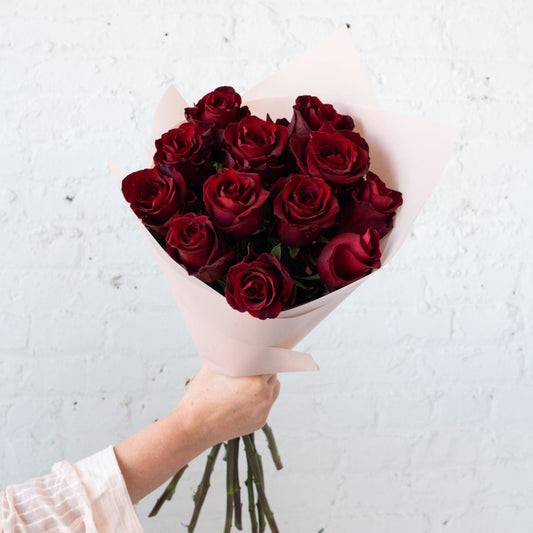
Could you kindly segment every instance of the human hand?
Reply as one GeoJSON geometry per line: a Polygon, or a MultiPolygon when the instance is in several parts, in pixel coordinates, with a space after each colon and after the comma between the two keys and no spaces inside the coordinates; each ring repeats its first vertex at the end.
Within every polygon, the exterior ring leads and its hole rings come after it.
{"type": "Polygon", "coordinates": [[[256,431],[264,425],[268,414],[279,393],[280,385],[276,375],[268,375],[248,377],[230,377],[216,373],[204,366],[192,381],[182,400],[171,413],[116,445],[114,450],[132,501],[136,502],[153,490],[195,457],[211,446],[256,431]]]}
{"type": "Polygon", "coordinates": [[[175,410],[186,423],[191,435],[195,435],[195,439],[201,439],[206,447],[247,434],[252,433],[262,427],[266,422],[267,417],[273,404],[279,395],[280,385],[276,375],[265,375],[245,377],[231,377],[217,373],[204,365],[200,371],[191,382],[183,398],[175,410]]]}

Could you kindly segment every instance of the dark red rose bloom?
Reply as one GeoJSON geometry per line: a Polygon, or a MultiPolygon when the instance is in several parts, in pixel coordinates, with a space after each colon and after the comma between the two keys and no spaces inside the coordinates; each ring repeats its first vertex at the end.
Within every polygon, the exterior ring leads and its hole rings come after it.
{"type": "Polygon", "coordinates": [[[381,254],[379,245],[380,241],[378,232],[370,228],[362,235],[351,233],[343,233],[335,237],[325,245],[318,258],[317,265],[318,272],[323,282],[331,289],[337,289],[347,285],[365,276],[373,270],[379,268],[381,254]]]}
{"type": "Polygon", "coordinates": [[[224,134],[226,145],[228,166],[243,170],[253,170],[261,175],[263,171],[275,171],[279,177],[284,167],[282,157],[287,147],[288,139],[288,132],[286,127],[267,120],[263,120],[255,116],[248,116],[235,123],[228,124],[224,134]]]}
{"type": "Polygon", "coordinates": [[[262,188],[259,174],[238,172],[233,169],[223,169],[218,173],[213,175],[206,180],[203,187],[203,198],[207,212],[213,219],[217,227],[228,236],[236,239],[248,236],[255,232],[261,225],[263,218],[263,206],[268,196],[268,192],[262,188]]]}
{"type": "Polygon", "coordinates": [[[341,218],[340,227],[342,232],[364,233],[367,229],[372,228],[378,232],[381,239],[392,229],[394,213],[402,203],[402,194],[386,187],[382,180],[373,172],[368,172],[366,179],[362,179],[356,184],[351,196],[343,205],[341,212],[341,218]]]}
{"type": "Polygon", "coordinates": [[[202,97],[194,107],[185,108],[185,116],[188,121],[197,124],[203,132],[211,127],[220,128],[224,128],[231,122],[236,122],[250,114],[248,107],[246,106],[241,107],[241,97],[232,87],[222,86],[209,93],[202,97]]]}
{"type": "Polygon", "coordinates": [[[361,181],[356,188],[355,196],[361,201],[365,201],[371,203],[374,208],[381,213],[388,214],[393,214],[401,206],[403,201],[401,192],[389,189],[381,179],[374,172],[368,172],[365,181],[361,181]]]}
{"type": "Polygon", "coordinates": [[[302,175],[292,175],[276,184],[276,189],[281,186],[280,191],[274,199],[273,210],[274,214],[279,220],[277,226],[277,233],[281,241],[292,246],[301,247],[311,244],[325,229],[335,225],[335,216],[339,210],[338,203],[329,186],[323,179],[302,175]]]}
{"type": "Polygon", "coordinates": [[[149,169],[141,170],[130,174],[122,180],[122,191],[125,198],[130,204],[131,208],[146,226],[160,232],[158,228],[169,220],[173,215],[181,210],[184,204],[186,196],[185,182],[182,175],[176,169],[163,169],[157,167],[149,169]]]}
{"type": "Polygon", "coordinates": [[[187,184],[191,186],[200,185],[207,176],[210,175],[213,169],[210,159],[211,151],[210,141],[208,137],[202,135],[199,128],[194,124],[185,122],[176,128],[170,130],[163,134],[161,138],[155,141],[156,151],[154,158],[154,164],[163,166],[175,168],[180,171],[185,178],[187,184]]]}
{"type": "Polygon", "coordinates": [[[185,215],[176,215],[169,222],[166,237],[166,248],[169,255],[185,268],[189,274],[205,282],[211,282],[221,278],[225,274],[234,255],[234,251],[225,251],[222,242],[208,217],[202,215],[198,216],[193,213],[189,213],[185,215]]]}
{"type": "Polygon", "coordinates": [[[295,136],[291,137],[289,144],[302,173],[324,178],[331,184],[340,185],[353,183],[366,174],[369,167],[369,151],[368,144],[358,133],[347,130],[341,130],[335,131],[330,125],[326,124],[318,131],[313,131],[307,136],[295,136]]]}
{"type": "Polygon", "coordinates": [[[314,131],[318,130],[325,124],[329,124],[336,130],[354,130],[354,120],[348,115],[342,115],[336,112],[335,108],[331,105],[322,103],[318,97],[307,95],[302,95],[297,98],[293,107],[294,113],[289,129],[290,133],[296,135],[308,135],[310,131],[314,131]]]}
{"type": "Polygon", "coordinates": [[[262,253],[254,260],[240,262],[230,268],[226,278],[226,298],[231,307],[241,312],[249,312],[252,316],[262,319],[277,317],[282,310],[293,304],[295,295],[295,285],[286,267],[274,256],[268,253],[262,253]]]}
{"type": "Polygon", "coordinates": [[[379,213],[370,202],[357,200],[355,190],[348,201],[344,203],[341,212],[340,231],[344,233],[352,233],[363,234],[370,228],[376,230],[381,238],[389,232],[392,227],[392,222],[393,214],[379,213]]]}

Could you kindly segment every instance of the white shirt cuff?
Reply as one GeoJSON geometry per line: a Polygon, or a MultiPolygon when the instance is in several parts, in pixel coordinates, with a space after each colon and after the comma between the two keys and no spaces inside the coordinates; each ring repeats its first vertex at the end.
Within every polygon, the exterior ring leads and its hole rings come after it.
{"type": "Polygon", "coordinates": [[[83,483],[86,488],[93,511],[94,520],[98,533],[142,533],[143,529],[137,513],[128,493],[127,488],[115,455],[113,447],[109,447],[93,455],[81,460],[75,464],[83,483]]]}

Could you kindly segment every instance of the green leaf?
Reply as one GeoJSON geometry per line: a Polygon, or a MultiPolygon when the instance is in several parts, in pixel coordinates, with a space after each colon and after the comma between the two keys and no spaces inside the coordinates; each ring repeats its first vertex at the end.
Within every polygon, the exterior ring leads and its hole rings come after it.
{"type": "Polygon", "coordinates": [[[311,275],[302,277],[298,277],[299,280],[303,280],[307,281],[318,280],[320,279],[320,277],[318,273],[311,275]]]}
{"type": "Polygon", "coordinates": [[[223,168],[223,164],[219,162],[214,162],[213,165],[215,168],[217,172],[222,168],[223,168]]]}
{"type": "Polygon", "coordinates": [[[300,249],[299,247],[289,246],[288,245],[289,250],[289,254],[291,258],[291,259],[295,259],[298,254],[300,249]]]}
{"type": "Polygon", "coordinates": [[[275,256],[280,260],[281,260],[281,243],[279,243],[273,247],[269,253],[275,256]]]}

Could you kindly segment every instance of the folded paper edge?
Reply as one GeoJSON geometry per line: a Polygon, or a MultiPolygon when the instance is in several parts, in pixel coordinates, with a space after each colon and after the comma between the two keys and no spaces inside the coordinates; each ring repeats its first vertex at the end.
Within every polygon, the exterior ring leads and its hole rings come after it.
{"type": "Polygon", "coordinates": [[[238,377],[256,375],[284,373],[287,372],[302,372],[319,371],[320,368],[311,355],[307,353],[275,347],[266,347],[264,355],[260,361],[253,359],[241,365],[237,370],[234,364],[230,370],[226,365],[218,363],[215,358],[200,353],[201,359],[213,370],[231,376],[238,377]]]}

